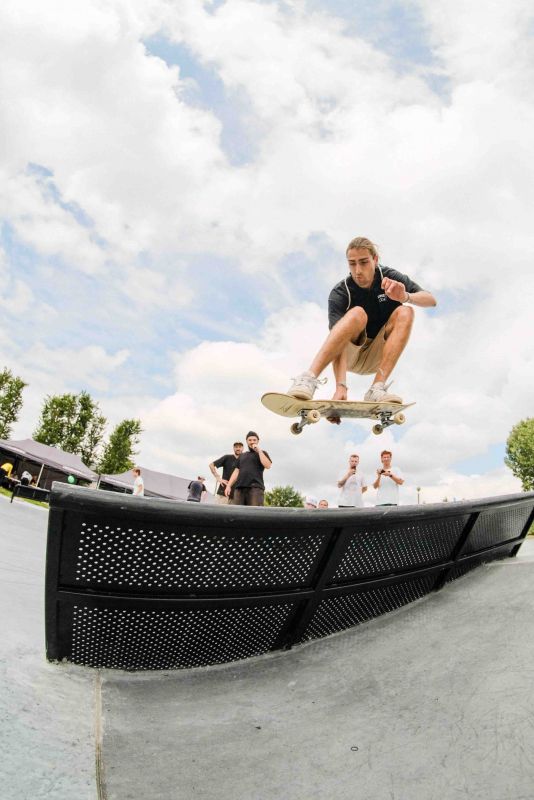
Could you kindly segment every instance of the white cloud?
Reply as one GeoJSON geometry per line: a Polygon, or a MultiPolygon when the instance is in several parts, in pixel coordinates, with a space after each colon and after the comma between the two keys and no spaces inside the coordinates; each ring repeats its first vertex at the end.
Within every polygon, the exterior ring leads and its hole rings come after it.
{"type": "MultiPolygon", "coordinates": [[[[442,300],[436,312],[418,311],[413,338],[395,374],[397,391],[417,404],[407,412],[409,425],[381,437],[392,445],[413,486],[445,496],[470,496],[482,490],[486,477],[463,479],[451,466],[503,442],[513,424],[533,409],[531,326],[534,181],[531,11],[526,0],[499,6],[455,0],[445,8],[425,0],[418,3],[450,94],[439,98],[425,83],[425,67],[399,75],[386,55],[348,30],[330,11],[307,13],[305,4],[230,0],[216,7],[190,0],[175,4],[158,0],[70,3],[8,2],[0,9],[0,41],[5,69],[0,84],[5,142],[1,167],[6,199],[0,210],[20,240],[47,263],[46,285],[60,285],[66,273],[85,272],[117,316],[131,314],[154,335],[154,348],[172,354],[163,377],[148,372],[143,388],[119,399],[111,390],[115,368],[128,368],[129,338],[117,342],[115,355],[101,348],[89,323],[82,344],[64,349],[48,336],[55,315],[68,321],[73,309],[51,308],[40,300],[38,279],[26,284],[20,271],[6,265],[0,305],[42,321],[26,352],[19,340],[19,365],[32,377],[29,398],[83,384],[107,397],[113,410],[139,408],[146,429],[142,443],[146,466],[196,474],[251,427],[259,430],[275,461],[269,481],[292,484],[318,495],[327,493],[353,446],[372,469],[382,443],[368,435],[368,423],[345,424],[339,432],[321,424],[297,438],[287,435],[288,422],[268,414],[257,402],[263,390],[287,388],[291,376],[307,365],[326,332],[325,306],[302,302],[299,290],[344,276],[343,249],[353,234],[366,234],[380,243],[384,262],[411,275],[442,300]],[[182,46],[229,91],[248,131],[254,131],[255,156],[244,166],[231,166],[222,146],[222,123],[213,109],[193,107],[188,101],[189,76],[149,54],[141,41],[159,32],[182,46]],[[250,303],[269,310],[252,341],[241,340],[236,311],[220,301],[216,290],[187,270],[192,254],[225,259],[228,284],[238,286],[242,272],[269,278],[272,298],[251,295],[250,303]],[[279,263],[293,251],[311,252],[310,239],[318,234],[338,249],[339,262],[288,277],[279,263]],[[224,340],[194,344],[202,314],[224,340]],[[171,378],[174,368],[175,387],[163,401],[152,395],[150,381],[171,378]],[[51,171],[50,180],[26,168],[31,162],[51,171]],[[92,223],[83,224],[72,209],[79,209],[92,223]]],[[[504,469],[487,476],[488,493],[505,491],[514,481],[504,469]]],[[[350,378],[354,396],[361,396],[367,380],[350,378]]],[[[13,340],[0,321],[0,342],[13,340]]]]}

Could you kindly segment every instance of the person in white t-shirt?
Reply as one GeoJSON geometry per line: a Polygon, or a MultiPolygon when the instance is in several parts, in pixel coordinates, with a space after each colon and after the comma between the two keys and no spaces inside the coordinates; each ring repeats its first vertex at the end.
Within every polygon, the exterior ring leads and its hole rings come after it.
{"type": "Polygon", "coordinates": [[[144,497],[144,482],[141,476],[141,470],[137,467],[132,470],[134,476],[133,495],[139,497],[144,497]]]}
{"type": "Polygon", "coordinates": [[[337,487],[341,489],[337,507],[363,507],[363,494],[367,489],[367,484],[362,473],[358,472],[359,458],[358,454],[352,454],[349,458],[348,470],[341,476],[337,483],[337,487]]]}
{"type": "Polygon", "coordinates": [[[391,463],[392,459],[392,455],[391,451],[384,450],[381,454],[382,467],[377,470],[377,477],[372,486],[377,489],[376,506],[395,506],[399,504],[399,487],[405,482],[401,470],[397,467],[393,467],[391,463]]]}

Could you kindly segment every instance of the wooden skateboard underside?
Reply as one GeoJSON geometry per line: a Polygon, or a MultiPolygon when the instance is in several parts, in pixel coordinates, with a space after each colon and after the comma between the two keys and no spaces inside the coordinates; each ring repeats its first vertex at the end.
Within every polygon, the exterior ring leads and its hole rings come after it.
{"type": "Polygon", "coordinates": [[[376,403],[364,401],[308,400],[301,400],[285,394],[277,393],[267,393],[262,396],[261,401],[264,406],[271,411],[285,417],[300,417],[300,422],[291,426],[291,431],[296,434],[301,432],[305,425],[318,422],[322,417],[329,418],[365,418],[378,420],[380,424],[373,426],[373,433],[381,433],[383,429],[392,424],[402,424],[406,419],[401,412],[415,403],[406,404],[387,402],[376,403]]]}

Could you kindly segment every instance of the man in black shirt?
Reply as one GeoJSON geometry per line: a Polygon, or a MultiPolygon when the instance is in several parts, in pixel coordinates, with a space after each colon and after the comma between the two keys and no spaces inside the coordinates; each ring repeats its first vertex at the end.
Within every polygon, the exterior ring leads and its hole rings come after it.
{"type": "Polygon", "coordinates": [[[237,460],[237,465],[227,484],[225,491],[226,496],[230,497],[232,489],[235,483],[234,495],[230,504],[252,506],[264,506],[264,489],[263,474],[265,469],[270,469],[272,462],[268,454],[259,447],[259,438],[256,432],[250,430],[245,439],[249,450],[242,453],[237,460]]]}
{"type": "Polygon", "coordinates": [[[209,469],[218,482],[216,497],[217,502],[223,504],[227,504],[231,498],[226,497],[225,493],[225,489],[232,474],[237,465],[237,460],[243,449],[243,443],[239,442],[234,442],[233,447],[233,454],[227,454],[214,461],[209,464],[209,469]],[[216,469],[222,467],[222,478],[216,469]]]}
{"type": "Polygon", "coordinates": [[[333,288],[329,297],[329,334],[307,371],[296,377],[287,394],[302,399],[311,399],[318,384],[326,383],[326,378],[319,379],[321,372],[332,362],[337,387],[332,399],[347,400],[346,372],[375,375],[372,385],[365,395],[364,400],[374,402],[384,401],[403,402],[399,396],[389,393],[386,381],[395,366],[409,339],[414,313],[412,306],[429,307],[437,305],[432,294],[424,290],[406,275],[379,264],[377,248],[368,238],[358,237],[350,241],[346,252],[350,274],[333,288]]]}

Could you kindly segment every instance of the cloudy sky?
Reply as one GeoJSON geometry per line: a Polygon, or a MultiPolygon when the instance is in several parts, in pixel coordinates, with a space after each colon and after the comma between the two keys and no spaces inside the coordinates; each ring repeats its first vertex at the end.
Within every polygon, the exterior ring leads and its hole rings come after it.
{"type": "MultiPolygon", "coordinates": [[[[530,0],[447,0],[104,0],[4,0],[0,8],[1,199],[0,362],[30,383],[13,439],[30,436],[45,395],[89,390],[112,425],[125,417],[140,417],[144,429],[138,458],[140,465],[190,478],[207,472],[207,464],[254,428],[274,461],[267,485],[292,484],[301,491],[336,500],[335,483],[351,452],[359,452],[364,473],[373,474],[381,448],[389,446],[406,477],[402,501],[412,502],[420,485],[422,501],[493,495],[521,489],[503,462],[505,441],[513,424],[534,413],[532,332],[534,225],[534,12],[530,0]],[[346,275],[345,246],[357,234],[378,242],[382,263],[406,272],[439,299],[437,309],[418,309],[411,341],[394,374],[394,391],[417,404],[407,412],[408,422],[375,438],[367,421],[309,427],[299,438],[289,435],[289,420],[269,414],[258,401],[263,391],[286,391],[292,376],[306,368],[327,331],[326,298],[332,285],[346,275]]],[[[350,376],[350,396],[361,399],[370,379],[350,376]]]]}

